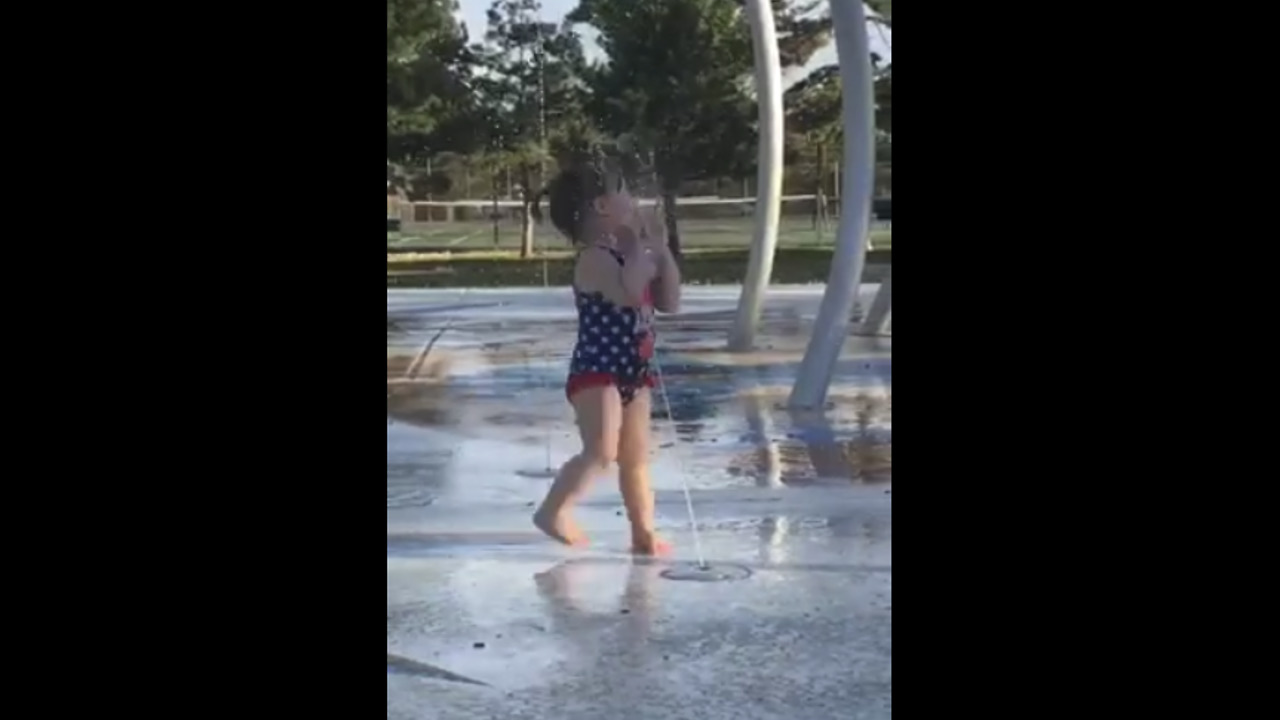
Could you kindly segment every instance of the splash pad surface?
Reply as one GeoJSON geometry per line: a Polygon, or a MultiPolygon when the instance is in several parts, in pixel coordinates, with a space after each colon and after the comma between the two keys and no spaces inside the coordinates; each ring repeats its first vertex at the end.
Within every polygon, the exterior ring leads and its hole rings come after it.
{"type": "MultiPolygon", "coordinates": [[[[601,477],[576,514],[594,544],[582,552],[560,548],[535,531],[528,518],[549,482],[528,472],[546,466],[548,437],[556,466],[577,450],[576,429],[561,387],[575,328],[568,288],[470,291],[388,291],[388,718],[543,717],[594,718],[616,714],[660,718],[890,717],[891,666],[891,339],[850,338],[842,355],[826,412],[805,415],[783,409],[821,294],[821,287],[771,288],[757,351],[737,356],[722,352],[738,288],[699,287],[687,290],[684,313],[659,320],[660,349],[676,424],[655,412],[653,470],[659,529],[677,548],[671,561],[635,562],[625,553],[628,533],[614,477],[601,477]],[[661,575],[695,565],[679,475],[682,467],[691,486],[708,566],[741,569],[749,576],[729,582],[672,582],[661,575]],[[404,372],[436,333],[427,372],[408,380],[404,372]]],[[[868,306],[876,287],[863,286],[862,304],[868,306]]]]}

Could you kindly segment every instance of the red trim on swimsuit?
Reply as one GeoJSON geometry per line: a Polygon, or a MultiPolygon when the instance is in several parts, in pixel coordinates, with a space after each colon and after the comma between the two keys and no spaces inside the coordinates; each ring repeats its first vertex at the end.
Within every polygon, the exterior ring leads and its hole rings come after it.
{"type": "MultiPolygon", "coordinates": [[[[566,397],[570,399],[579,391],[587,388],[617,386],[618,382],[617,376],[608,372],[589,372],[569,375],[566,382],[566,397]]],[[[654,375],[646,375],[641,379],[640,386],[651,388],[657,387],[654,375]]]]}

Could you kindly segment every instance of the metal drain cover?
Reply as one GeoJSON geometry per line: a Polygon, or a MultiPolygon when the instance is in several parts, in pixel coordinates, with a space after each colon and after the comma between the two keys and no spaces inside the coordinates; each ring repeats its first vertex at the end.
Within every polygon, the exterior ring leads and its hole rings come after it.
{"type": "Polygon", "coordinates": [[[551,479],[555,478],[558,470],[548,468],[539,470],[517,470],[515,474],[521,477],[537,479],[551,479]]]}
{"type": "Polygon", "coordinates": [[[706,564],[689,563],[673,566],[659,573],[664,578],[671,580],[701,582],[710,582],[733,581],[747,579],[752,575],[751,570],[743,566],[728,564],[706,564]]]}

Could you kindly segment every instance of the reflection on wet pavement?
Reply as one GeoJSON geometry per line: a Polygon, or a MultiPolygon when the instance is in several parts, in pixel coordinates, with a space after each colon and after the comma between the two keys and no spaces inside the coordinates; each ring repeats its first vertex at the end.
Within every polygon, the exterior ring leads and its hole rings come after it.
{"type": "Polygon", "coordinates": [[[595,544],[587,551],[571,551],[546,541],[527,520],[549,481],[520,474],[563,461],[577,451],[577,436],[562,384],[575,329],[567,291],[388,291],[388,718],[672,718],[889,717],[891,585],[891,338],[849,338],[824,412],[798,413],[784,408],[820,298],[820,288],[771,289],[758,351],[735,356],[722,352],[737,289],[692,288],[686,298],[686,314],[661,320],[659,350],[675,424],[655,401],[653,470],[659,528],[676,546],[676,561],[689,560],[692,541],[680,480],[690,486],[707,559],[749,567],[753,576],[740,582],[692,583],[661,579],[662,563],[634,563],[626,553],[628,531],[614,482],[599,480],[577,511],[595,544]]]}
{"type": "MultiPolygon", "coordinates": [[[[836,482],[881,483],[891,480],[891,340],[852,338],[837,368],[825,413],[796,413],[784,406],[807,339],[806,318],[796,308],[766,309],[759,352],[728,354],[722,348],[729,317],[684,323],[682,318],[663,319],[659,351],[675,423],[668,423],[660,403],[654,402],[655,434],[660,445],[676,441],[686,465],[692,462],[699,487],[794,486],[836,482]]],[[[443,315],[397,316],[402,330],[388,334],[388,421],[442,431],[437,437],[451,449],[472,437],[524,447],[519,453],[550,443],[555,466],[575,452],[576,434],[562,388],[573,336],[570,307],[557,315],[555,306],[548,307],[543,319],[522,301],[522,321],[468,317],[453,322],[421,365],[417,382],[403,377],[420,352],[423,340],[434,337],[447,322],[443,315]]],[[[654,462],[660,467],[671,457],[661,447],[654,462]]]]}
{"type": "MultiPolygon", "coordinates": [[[[530,542],[526,554],[502,554],[478,546],[435,557],[388,557],[388,654],[428,664],[430,669],[488,684],[489,688],[389,671],[388,683],[389,718],[594,718],[605,717],[745,719],[788,717],[891,717],[891,589],[888,516],[883,508],[850,520],[803,525],[795,518],[770,517],[753,532],[712,533],[706,538],[709,557],[753,567],[750,580],[719,583],[676,582],[659,577],[664,563],[643,564],[606,550],[567,555],[544,543],[530,542]]],[[[686,547],[690,536],[676,532],[671,539],[686,547]]]]}

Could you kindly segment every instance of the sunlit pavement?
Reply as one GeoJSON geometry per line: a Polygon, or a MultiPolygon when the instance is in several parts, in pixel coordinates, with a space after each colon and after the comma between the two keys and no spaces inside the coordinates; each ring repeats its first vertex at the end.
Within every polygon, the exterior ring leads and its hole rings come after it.
{"type": "MultiPolygon", "coordinates": [[[[689,288],[681,316],[660,321],[659,355],[676,422],[670,423],[659,398],[654,402],[654,475],[660,530],[677,547],[674,559],[658,564],[633,563],[625,552],[627,532],[614,477],[602,478],[576,513],[594,543],[586,551],[563,550],[534,531],[528,517],[549,482],[542,474],[578,450],[572,415],[563,393],[563,376],[573,337],[573,312],[569,290],[388,291],[388,718],[888,718],[891,704],[891,338],[850,338],[842,355],[826,412],[803,414],[782,409],[819,303],[821,287],[771,288],[757,352],[737,356],[722,352],[738,288],[689,288]],[[703,553],[710,566],[750,575],[734,581],[699,582],[662,578],[661,571],[696,561],[695,545],[682,490],[682,477],[691,488],[703,553]]],[[[863,286],[862,305],[869,306],[875,286],[863,286]]]]}

